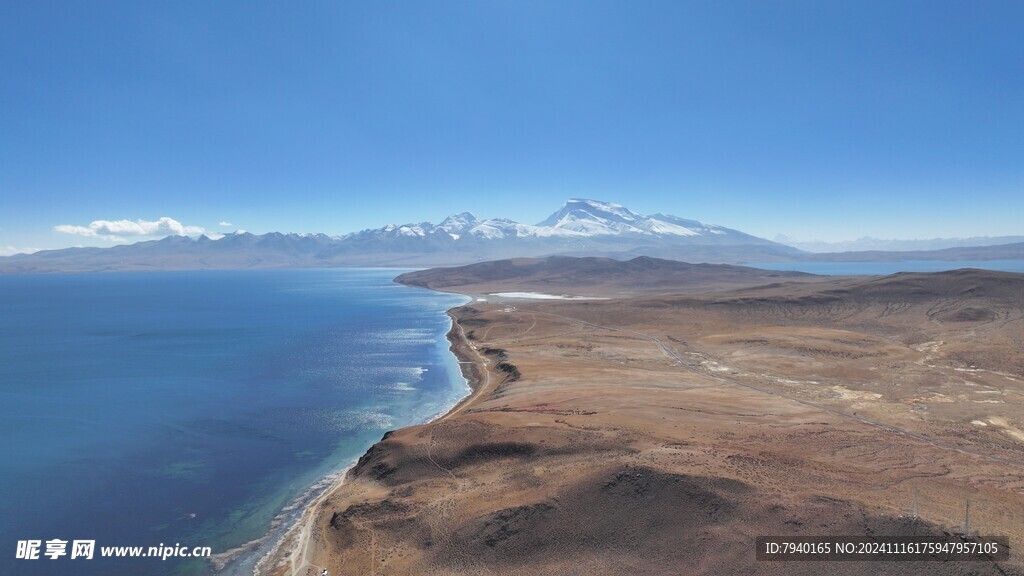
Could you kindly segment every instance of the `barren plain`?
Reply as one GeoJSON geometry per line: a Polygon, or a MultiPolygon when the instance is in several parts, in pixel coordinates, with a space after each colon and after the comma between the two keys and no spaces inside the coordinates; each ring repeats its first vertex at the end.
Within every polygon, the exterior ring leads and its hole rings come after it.
{"type": "MultiPolygon", "coordinates": [[[[615,296],[609,300],[539,301],[500,298],[466,289],[481,300],[453,310],[452,346],[475,385],[473,394],[443,419],[389,433],[354,466],[344,485],[326,496],[312,512],[292,558],[278,558],[278,574],[408,575],[658,575],[681,574],[1024,574],[1019,547],[1024,533],[1024,275],[962,269],[956,272],[879,277],[790,279],[760,287],[715,284],[716,293],[628,294],[628,276],[613,285],[563,276],[558,293],[615,296]],[[759,562],[754,557],[757,536],[926,535],[945,532],[1009,536],[1012,556],[1005,562],[759,562]]],[[[523,289],[508,279],[487,284],[491,289],[523,289]]]]}

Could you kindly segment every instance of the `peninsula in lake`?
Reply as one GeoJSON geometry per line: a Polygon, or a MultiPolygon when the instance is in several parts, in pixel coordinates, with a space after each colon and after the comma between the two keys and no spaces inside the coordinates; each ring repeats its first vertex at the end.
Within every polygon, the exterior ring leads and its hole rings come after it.
{"type": "Polygon", "coordinates": [[[474,301],[451,311],[454,325],[449,337],[474,393],[446,415],[430,423],[390,432],[361,458],[344,482],[312,509],[276,560],[275,574],[299,575],[327,566],[333,574],[694,574],[1020,574],[1024,568],[1016,553],[1006,562],[758,562],[753,551],[757,536],[934,536],[1000,534],[1017,543],[1024,537],[1024,430],[1019,419],[1024,403],[1024,274],[976,270],[866,277],[828,277],[789,273],[766,278],[764,271],[732,266],[699,266],[657,259],[552,258],[502,261],[402,274],[399,283],[464,293],[474,301]]]}

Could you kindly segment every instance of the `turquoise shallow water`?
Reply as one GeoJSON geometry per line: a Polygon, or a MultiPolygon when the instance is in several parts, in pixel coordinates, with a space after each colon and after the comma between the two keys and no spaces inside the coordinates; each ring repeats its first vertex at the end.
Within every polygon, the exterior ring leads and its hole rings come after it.
{"type": "Polygon", "coordinates": [[[18,539],[95,539],[98,546],[153,546],[176,543],[209,546],[219,553],[265,534],[273,517],[318,479],[347,465],[388,429],[423,421],[447,409],[468,391],[444,337],[451,324],[443,312],[464,298],[394,285],[395,270],[306,270],[300,271],[152,272],[0,277],[0,547],[0,574],[207,574],[206,562],[143,559],[119,560],[15,560],[18,539]]]}

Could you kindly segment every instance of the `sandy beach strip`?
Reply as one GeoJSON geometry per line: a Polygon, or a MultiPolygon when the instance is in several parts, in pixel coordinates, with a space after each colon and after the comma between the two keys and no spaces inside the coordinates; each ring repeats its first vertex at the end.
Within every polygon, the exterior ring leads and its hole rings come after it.
{"type": "MultiPolygon", "coordinates": [[[[317,573],[325,568],[314,564],[309,558],[316,523],[321,516],[321,506],[344,486],[349,473],[357,465],[354,461],[341,471],[326,478],[309,490],[317,490],[322,485],[319,495],[305,505],[301,515],[278,540],[271,549],[258,560],[253,569],[254,576],[303,576],[313,567],[317,573]]],[[[448,410],[418,425],[445,419],[462,411],[487,388],[489,376],[486,366],[487,362],[468,341],[462,327],[455,319],[454,308],[446,311],[453,325],[445,336],[450,343],[450,350],[457,360],[461,373],[469,388],[469,392],[448,410]]],[[[219,571],[226,564],[264,541],[258,540],[217,556],[221,560],[213,562],[219,571]]]]}

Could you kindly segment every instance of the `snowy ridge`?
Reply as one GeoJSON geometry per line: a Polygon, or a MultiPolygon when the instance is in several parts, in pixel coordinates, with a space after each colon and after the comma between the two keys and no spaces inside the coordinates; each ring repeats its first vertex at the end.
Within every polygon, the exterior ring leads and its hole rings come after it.
{"type": "Polygon", "coordinates": [[[638,214],[619,204],[585,199],[570,199],[561,208],[546,219],[536,225],[523,224],[504,218],[481,220],[469,212],[450,215],[437,225],[426,223],[398,225],[393,224],[374,231],[368,230],[357,234],[374,233],[387,236],[425,237],[439,232],[455,241],[473,238],[485,240],[495,240],[515,238],[588,237],[631,235],[693,237],[711,235],[725,235],[735,231],[718,226],[661,214],[650,216],[638,214]]]}
{"type": "Polygon", "coordinates": [[[157,269],[227,269],[344,266],[440,266],[521,257],[545,257],[550,255],[631,257],[648,256],[695,262],[738,262],[789,258],[801,252],[795,249],[728,228],[662,214],[642,215],[618,204],[576,198],[569,201],[543,221],[532,226],[505,218],[481,219],[467,212],[450,215],[438,224],[427,222],[396,224],[335,236],[320,234],[285,234],[274,232],[258,235],[242,231],[213,236],[175,236],[106,248],[74,248],[0,257],[0,272],[28,272],[157,269]]]}

